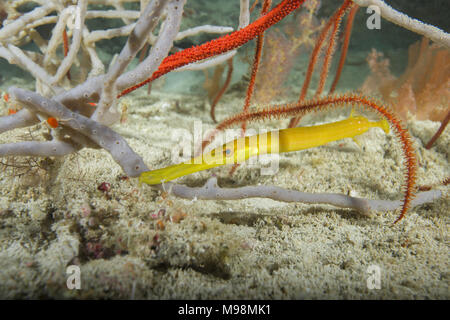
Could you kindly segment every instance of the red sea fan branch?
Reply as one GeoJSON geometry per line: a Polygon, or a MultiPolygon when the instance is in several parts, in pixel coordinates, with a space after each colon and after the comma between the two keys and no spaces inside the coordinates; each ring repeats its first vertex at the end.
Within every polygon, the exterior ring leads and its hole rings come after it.
{"type": "Polygon", "coordinates": [[[180,51],[164,59],[157,71],[149,78],[144,81],[122,91],[118,96],[118,98],[131,92],[173,70],[182,66],[218,55],[234,49],[241,46],[247,42],[253,39],[267,29],[277,23],[307,0],[284,0],[269,12],[246,27],[232,33],[197,46],[180,51]]]}
{"type": "Polygon", "coordinates": [[[334,93],[336,87],[339,80],[344,66],[349,44],[355,16],[359,8],[356,4],[351,9],[351,10],[348,16],[344,33],[344,41],[341,50],[341,54],[336,73],[332,84],[329,93],[330,94],[334,93]]]}
{"type": "MultiPolygon", "coordinates": [[[[347,9],[352,6],[352,1],[346,0],[336,11],[324,27],[317,40],[314,48],[311,54],[310,60],[305,78],[298,101],[299,102],[303,101],[306,97],[309,86],[311,81],[315,66],[319,57],[320,52],[323,45],[331,28],[330,42],[328,46],[323,65],[323,68],[321,73],[319,85],[315,96],[318,97],[321,93],[328,73],[328,69],[331,57],[334,47],[335,38],[339,27],[340,22],[347,9]]],[[[300,119],[299,117],[291,119],[289,127],[293,127],[297,126],[300,119]]]]}
{"type": "Polygon", "coordinates": [[[227,60],[228,68],[226,79],[222,87],[217,94],[213,101],[211,105],[210,115],[212,119],[216,124],[217,122],[215,116],[215,110],[216,106],[223,95],[227,89],[231,81],[233,70],[233,58],[229,58],[231,59],[227,60]]]}

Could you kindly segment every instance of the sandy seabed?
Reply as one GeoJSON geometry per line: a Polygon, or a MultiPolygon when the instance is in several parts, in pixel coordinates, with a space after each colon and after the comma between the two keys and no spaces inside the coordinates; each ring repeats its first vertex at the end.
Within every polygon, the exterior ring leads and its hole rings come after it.
{"type": "MultiPolygon", "coordinates": [[[[449,210],[448,187],[440,187],[445,197],[430,203],[413,208],[400,223],[392,225],[399,212],[375,212],[369,218],[351,210],[322,205],[287,204],[267,199],[250,199],[235,201],[184,200],[152,190],[149,186],[138,186],[137,179],[124,179],[122,170],[104,150],[85,149],[61,159],[48,159],[38,162],[40,166],[19,177],[5,169],[0,178],[0,298],[11,298],[260,299],[449,299],[449,210]],[[67,266],[80,266],[81,290],[69,290],[67,286],[67,266]],[[112,185],[107,193],[97,190],[104,181],[112,185]],[[372,281],[378,274],[379,282],[372,281]]],[[[228,175],[229,167],[222,167],[179,178],[177,182],[199,187],[213,174],[217,175],[220,186],[272,185],[309,192],[336,192],[374,199],[402,199],[401,187],[404,182],[399,145],[392,133],[388,135],[376,127],[358,138],[359,146],[349,138],[313,149],[281,155],[278,172],[273,175],[261,175],[259,165],[241,165],[232,178],[228,175]]],[[[185,143],[177,139],[193,131],[195,121],[201,121],[205,130],[213,127],[204,96],[167,93],[154,90],[149,97],[143,89],[121,100],[128,105],[128,119],[112,128],[121,134],[152,169],[166,166],[185,143]]],[[[419,161],[418,185],[433,184],[449,176],[449,129],[444,134],[430,151],[422,148],[440,125],[435,121],[410,121],[408,125],[416,147],[419,161]]],[[[217,114],[219,120],[242,109],[242,97],[231,91],[219,104],[217,114]]],[[[46,129],[42,124],[31,128],[0,134],[1,143],[39,137],[46,129]]],[[[348,116],[349,110],[318,115],[304,122],[331,122],[348,116]]],[[[284,128],[289,120],[277,120],[264,123],[266,129],[284,128]]],[[[252,124],[251,128],[262,128],[262,124],[252,124]]]]}

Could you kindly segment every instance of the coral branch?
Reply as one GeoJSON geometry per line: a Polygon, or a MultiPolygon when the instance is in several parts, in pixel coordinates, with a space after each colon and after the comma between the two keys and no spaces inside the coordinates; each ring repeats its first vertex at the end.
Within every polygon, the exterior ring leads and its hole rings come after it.
{"type": "Polygon", "coordinates": [[[51,2],[44,6],[35,8],[31,12],[27,13],[20,18],[13,22],[9,24],[3,26],[0,30],[0,41],[5,40],[16,34],[28,24],[33,21],[44,17],[48,14],[55,9],[55,4],[51,2]]]}
{"type": "Polygon", "coordinates": [[[359,6],[366,7],[373,5],[379,7],[381,16],[387,20],[391,22],[401,26],[406,29],[422,35],[430,39],[435,42],[440,44],[450,49],[450,35],[442,30],[434,26],[424,23],[421,21],[410,17],[394,9],[387,4],[381,0],[351,0],[359,6]]]}
{"type": "MultiPolygon", "coordinates": [[[[251,70],[250,80],[247,89],[245,101],[244,100],[243,112],[247,112],[250,106],[250,103],[254,92],[255,82],[259,67],[264,43],[264,32],[263,32],[257,36],[257,41],[255,51],[254,58],[251,70]]],[[[264,0],[263,6],[261,10],[260,17],[264,16],[270,8],[272,1],[270,0],[264,0]]],[[[244,136],[246,129],[246,122],[241,123],[242,130],[241,135],[244,136]]],[[[236,169],[240,165],[235,163],[230,171],[230,175],[232,175],[236,169]]]]}
{"type": "MultiPolygon", "coordinates": [[[[135,69],[120,76],[117,82],[117,87],[119,91],[123,88],[130,84],[134,84],[140,81],[144,85],[151,81],[145,82],[144,79],[155,71],[167,55],[173,44],[173,42],[178,32],[181,21],[183,9],[183,5],[178,5],[178,1],[171,1],[170,6],[168,4],[169,17],[163,25],[160,31],[158,39],[152,48],[147,58],[135,69]]],[[[123,95],[123,92],[116,97],[118,98],[123,95]]],[[[184,4],[185,0],[181,3],[184,4]]]]}
{"type": "Polygon", "coordinates": [[[32,92],[17,88],[10,88],[11,98],[18,102],[30,111],[59,119],[61,123],[89,138],[96,144],[108,151],[112,156],[116,162],[120,164],[124,171],[129,175],[133,177],[137,176],[142,172],[149,170],[143,161],[141,157],[136,154],[129,146],[125,139],[109,128],[95,121],[85,117],[68,109],[61,104],[53,100],[48,99],[32,92]]]}
{"type": "Polygon", "coordinates": [[[284,0],[264,16],[260,18],[246,27],[236,31],[230,34],[213,40],[201,45],[183,50],[172,55],[164,59],[157,71],[149,78],[121,92],[118,97],[125,95],[141,87],[150,82],[171,71],[187,64],[201,60],[230,51],[242,45],[251,40],[268,28],[277,23],[294,10],[298,8],[305,0],[284,0]]]}
{"type": "MultiPolygon", "coordinates": [[[[130,62],[144,45],[149,35],[156,26],[159,20],[159,17],[168,0],[160,0],[162,1],[152,2],[147,5],[142,16],[146,18],[139,19],[134,28],[132,33],[113,66],[109,70],[104,79],[100,102],[92,118],[97,121],[105,116],[112,104],[115,97],[115,84],[120,75],[122,75],[130,62]]],[[[184,3],[184,1],[178,5],[182,14],[184,3]]],[[[176,28],[175,33],[178,33],[178,28],[176,28]]],[[[173,15],[173,12],[168,13],[173,15]]]]}
{"type": "MultiPolygon", "coordinates": [[[[63,34],[63,42],[64,56],[66,56],[68,55],[69,47],[69,42],[66,30],[64,27],[63,34]]],[[[70,81],[71,79],[70,72],[70,68],[68,72],[67,71],[67,76],[70,81]]]]}
{"type": "Polygon", "coordinates": [[[344,41],[342,45],[340,58],[334,80],[333,81],[329,93],[330,94],[334,93],[336,87],[341,75],[345,62],[348,50],[354,19],[357,12],[359,8],[356,4],[351,9],[348,16],[344,33],[344,41]]]}
{"type": "Polygon", "coordinates": [[[204,70],[218,65],[226,62],[233,58],[236,54],[238,50],[233,50],[226,53],[201,61],[194,63],[189,64],[179,68],[173,71],[176,72],[190,70],[204,70]]]}
{"type": "MultiPolygon", "coordinates": [[[[218,186],[217,178],[212,177],[201,187],[190,187],[182,185],[170,183],[155,186],[160,190],[169,192],[178,197],[187,199],[210,200],[234,200],[252,198],[267,198],[278,201],[285,202],[293,202],[309,204],[324,204],[331,205],[336,207],[354,209],[364,215],[369,216],[371,211],[392,211],[402,207],[403,202],[399,200],[395,201],[385,200],[376,200],[353,197],[341,194],[331,193],[309,193],[286,189],[274,186],[248,186],[236,188],[222,188],[218,186]]],[[[413,207],[431,202],[442,197],[442,192],[438,190],[432,190],[418,193],[415,199],[411,201],[410,206],[413,207]]]]}
{"type": "Polygon", "coordinates": [[[75,10],[75,17],[74,26],[71,44],[68,52],[60,64],[55,75],[53,76],[49,85],[54,86],[61,81],[61,80],[67,73],[74,62],[77,56],[82,40],[82,27],[84,24],[87,8],[87,0],[79,0],[77,6],[75,10]]]}
{"type": "MultiPolygon", "coordinates": [[[[330,63],[331,55],[334,45],[334,38],[336,34],[341,19],[348,7],[352,4],[350,0],[346,0],[336,11],[331,18],[330,18],[317,39],[316,43],[311,55],[308,67],[301,91],[298,101],[299,102],[303,101],[306,97],[311,80],[314,69],[319,57],[320,51],[331,28],[333,27],[330,38],[330,44],[328,47],[324,62],[320,82],[323,84],[318,87],[315,97],[319,96],[321,92],[320,86],[324,87],[323,86],[326,79],[326,75],[328,74],[328,64],[330,63]]],[[[291,119],[288,127],[293,127],[297,126],[300,119],[299,117],[291,119]]]]}
{"type": "Polygon", "coordinates": [[[30,112],[26,109],[22,109],[16,113],[8,116],[0,117],[0,133],[17,128],[21,128],[25,127],[30,126],[39,122],[39,120],[36,115],[30,112]]]}
{"type": "MultiPolygon", "coordinates": [[[[257,36],[257,40],[254,57],[253,63],[251,71],[250,80],[247,89],[245,101],[244,100],[243,112],[247,112],[250,106],[251,98],[252,98],[255,84],[255,81],[259,66],[261,58],[262,50],[264,42],[264,32],[263,32],[257,36]]],[[[271,0],[264,0],[263,7],[260,14],[261,17],[265,15],[270,8],[271,4],[271,0]]],[[[243,121],[242,126],[243,135],[245,133],[246,125],[243,121]]]]}
{"type": "Polygon", "coordinates": [[[215,108],[217,104],[227,89],[231,81],[231,79],[233,71],[233,58],[229,58],[231,59],[227,60],[228,64],[228,70],[227,74],[226,79],[222,87],[214,99],[211,105],[211,108],[210,113],[211,117],[214,122],[217,122],[215,116],[215,108]]]}
{"type": "Polygon", "coordinates": [[[448,124],[450,120],[450,111],[449,111],[446,116],[444,120],[442,121],[441,125],[437,131],[426,145],[425,147],[426,149],[430,149],[434,143],[439,137],[445,129],[448,124]]]}
{"type": "Polygon", "coordinates": [[[74,152],[79,149],[69,142],[59,141],[25,141],[27,142],[9,143],[0,145],[0,156],[39,156],[43,157],[54,156],[63,156],[74,152]]]}
{"type": "Polygon", "coordinates": [[[333,27],[330,34],[328,46],[324,56],[324,60],[323,62],[322,69],[318,86],[316,90],[315,97],[319,97],[322,94],[328,74],[329,69],[332,57],[335,49],[336,39],[342,18],[346,12],[352,5],[350,0],[346,0],[342,6],[338,9],[333,19],[333,27]]]}

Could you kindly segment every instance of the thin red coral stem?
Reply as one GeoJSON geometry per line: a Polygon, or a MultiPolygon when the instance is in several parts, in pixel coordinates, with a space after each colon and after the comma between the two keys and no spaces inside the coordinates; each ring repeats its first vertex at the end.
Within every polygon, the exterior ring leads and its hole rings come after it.
{"type": "Polygon", "coordinates": [[[325,54],[321,72],[318,86],[316,90],[315,96],[318,97],[322,94],[327,79],[332,57],[335,50],[337,34],[338,34],[340,24],[342,19],[348,8],[352,6],[352,1],[348,0],[338,9],[336,16],[334,17],[334,21],[333,26],[329,40],[328,46],[325,54]]]}
{"type": "Polygon", "coordinates": [[[118,96],[118,98],[131,92],[173,70],[193,62],[199,61],[205,59],[221,54],[239,47],[253,39],[267,29],[277,23],[307,0],[284,0],[266,14],[244,28],[240,29],[229,34],[210,41],[198,46],[191,47],[175,53],[163,60],[157,71],[155,71],[151,77],[133,86],[122,91],[118,96]]]}
{"type": "MultiPolygon", "coordinates": [[[[262,50],[264,39],[264,34],[262,34],[257,37],[257,41],[254,58],[251,71],[250,80],[248,85],[245,99],[243,108],[243,112],[246,112],[249,108],[252,96],[253,96],[254,89],[256,76],[258,71],[261,57],[262,50]]],[[[245,123],[242,124],[242,128],[245,132],[245,123]]]]}
{"type": "Polygon", "coordinates": [[[336,87],[341,75],[345,62],[348,50],[350,40],[355,16],[359,8],[355,3],[349,13],[346,24],[344,34],[344,39],[341,50],[341,54],[335,76],[330,89],[329,94],[331,94],[335,91],[336,87]]]}
{"type": "Polygon", "coordinates": [[[259,1],[260,0],[255,0],[249,10],[250,13],[252,13],[252,12],[255,8],[259,1]]]}
{"type": "Polygon", "coordinates": [[[443,132],[448,124],[450,120],[450,111],[449,111],[446,116],[444,120],[442,121],[441,125],[437,131],[426,145],[425,147],[426,149],[430,149],[434,143],[439,137],[443,132]]]}
{"type": "MultiPolygon", "coordinates": [[[[303,101],[306,97],[309,86],[311,81],[315,66],[317,63],[321,49],[332,26],[339,27],[335,23],[337,19],[341,19],[343,15],[347,9],[352,3],[350,0],[346,0],[341,7],[337,9],[333,15],[328,21],[322,30],[317,39],[315,45],[311,54],[305,78],[298,101],[299,102],[303,101]]],[[[289,127],[294,127],[298,125],[300,118],[292,118],[289,124],[289,127]]],[[[333,35],[330,37],[333,38],[333,35]]]]}
{"type": "MultiPolygon", "coordinates": [[[[251,75],[244,103],[243,112],[247,112],[250,106],[251,99],[253,95],[257,73],[258,72],[261,59],[264,42],[264,32],[257,36],[257,40],[252,68],[251,71],[251,75]]],[[[273,1],[269,0],[264,0],[263,6],[261,11],[260,16],[266,15],[273,1]]],[[[246,122],[243,122],[241,126],[242,127],[242,131],[241,135],[244,137],[246,129],[246,122]]],[[[229,173],[231,176],[240,164],[234,164],[229,173]]]]}
{"type": "MultiPolygon", "coordinates": [[[[243,112],[247,112],[249,108],[252,96],[253,96],[254,89],[256,77],[259,68],[262,52],[264,41],[264,32],[263,32],[257,36],[257,41],[251,73],[249,84],[247,89],[246,96],[243,108],[243,112]]],[[[267,13],[270,8],[272,0],[265,0],[260,14],[261,17],[267,13]]],[[[245,125],[245,121],[242,125],[243,134],[245,133],[246,123],[245,125]]]]}
{"type": "MultiPolygon", "coordinates": [[[[63,42],[64,56],[66,57],[68,53],[69,49],[69,44],[68,37],[65,27],[63,30],[63,42]]],[[[67,73],[67,77],[70,81],[71,80],[70,69],[67,73]]]]}
{"type": "Polygon", "coordinates": [[[426,185],[419,186],[417,189],[419,190],[417,191],[428,191],[435,187],[440,186],[440,185],[445,186],[449,184],[450,182],[450,176],[446,178],[438,183],[426,185]]]}
{"type": "Polygon", "coordinates": [[[228,69],[226,79],[222,87],[214,99],[211,105],[211,106],[210,114],[212,119],[216,124],[217,122],[215,116],[215,109],[217,104],[227,89],[231,81],[233,69],[233,58],[231,58],[227,60],[228,65],[228,69]]]}

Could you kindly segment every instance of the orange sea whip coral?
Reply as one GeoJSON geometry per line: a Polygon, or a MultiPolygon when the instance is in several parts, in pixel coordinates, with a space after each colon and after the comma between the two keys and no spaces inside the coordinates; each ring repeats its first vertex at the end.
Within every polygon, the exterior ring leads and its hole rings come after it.
{"type": "MultiPolygon", "coordinates": [[[[253,95],[255,84],[256,77],[259,67],[261,59],[262,51],[264,43],[264,32],[257,36],[257,41],[251,73],[251,77],[248,86],[246,94],[245,102],[244,103],[243,112],[247,112],[250,106],[251,99],[253,95]]],[[[264,16],[270,8],[272,1],[270,0],[265,0],[261,11],[260,16],[264,16]]],[[[245,134],[246,128],[246,122],[241,123],[242,131],[242,136],[246,135],[245,134]]],[[[231,176],[240,164],[235,164],[230,171],[231,176]]]]}
{"type": "Polygon", "coordinates": [[[317,97],[321,95],[323,91],[328,74],[329,69],[332,57],[335,49],[336,39],[339,29],[341,21],[347,10],[353,6],[351,0],[346,0],[343,4],[337,11],[335,15],[332,19],[333,21],[333,27],[330,35],[327,49],[325,53],[322,69],[320,76],[320,79],[315,95],[317,97]]]}
{"type": "MultiPolygon", "coordinates": [[[[69,49],[69,43],[66,29],[64,28],[62,35],[63,35],[63,42],[64,56],[66,57],[68,53],[69,49]]],[[[67,77],[70,81],[71,80],[70,69],[67,73],[67,77]]]]}
{"type": "Polygon", "coordinates": [[[330,96],[323,98],[318,98],[290,104],[270,106],[260,110],[237,114],[223,121],[216,127],[215,132],[216,133],[234,125],[246,121],[254,121],[275,118],[283,118],[303,116],[308,113],[332,108],[343,107],[349,105],[360,105],[368,109],[373,110],[380,115],[386,118],[392,127],[401,144],[406,167],[405,182],[404,186],[405,190],[404,198],[400,216],[395,220],[394,224],[401,220],[409,209],[411,201],[414,197],[417,165],[416,167],[416,158],[409,133],[402,125],[401,121],[397,117],[389,108],[364,96],[358,95],[342,95],[340,96],[330,96]]]}
{"type": "Polygon", "coordinates": [[[260,0],[255,0],[249,10],[250,13],[254,10],[259,1],[260,0]]]}
{"type": "MultiPolygon", "coordinates": [[[[298,101],[299,102],[303,101],[306,97],[307,93],[312,77],[313,71],[319,57],[319,54],[323,44],[331,27],[333,26],[330,37],[330,41],[325,56],[319,83],[315,96],[318,97],[322,92],[328,72],[329,65],[334,48],[335,38],[342,18],[348,8],[352,6],[352,0],[346,0],[336,11],[324,27],[316,42],[316,44],[311,54],[310,60],[300,95],[298,101]]],[[[298,125],[300,118],[292,118],[288,127],[294,127],[298,125]]]]}
{"type": "MultiPolygon", "coordinates": [[[[250,102],[254,91],[255,81],[259,66],[261,58],[262,50],[264,42],[264,32],[263,32],[257,36],[257,42],[255,52],[254,59],[251,71],[251,76],[247,90],[243,110],[243,112],[247,112],[250,106],[250,102]]],[[[270,8],[272,0],[265,0],[261,11],[260,16],[264,16],[270,8]]],[[[245,121],[242,125],[243,134],[245,132],[246,126],[245,121]]]]}
{"type": "Polygon", "coordinates": [[[244,28],[219,38],[212,40],[201,45],[188,48],[173,54],[164,59],[156,72],[149,78],[133,86],[122,91],[118,96],[118,98],[131,92],[169,72],[175,69],[185,65],[227,52],[241,46],[247,42],[253,39],[267,29],[277,23],[305,2],[307,0],[284,0],[269,12],[244,28]]]}
{"type": "Polygon", "coordinates": [[[450,184],[450,176],[446,178],[438,183],[426,185],[422,185],[417,188],[419,192],[420,191],[428,191],[432,189],[432,188],[440,185],[445,186],[449,184],[450,184]]]}
{"type": "Polygon", "coordinates": [[[426,149],[430,149],[434,143],[439,137],[445,129],[450,120],[450,111],[449,111],[446,116],[444,120],[442,121],[441,125],[437,131],[426,145],[425,147],[426,149]]]}
{"type": "Polygon", "coordinates": [[[335,77],[332,84],[330,89],[329,94],[331,94],[335,91],[336,87],[341,75],[344,66],[349,44],[355,16],[360,6],[354,5],[351,9],[348,16],[344,33],[344,39],[341,50],[341,53],[335,77]]]}
{"type": "Polygon", "coordinates": [[[214,99],[211,105],[211,107],[210,114],[212,119],[215,123],[217,122],[215,116],[215,108],[217,104],[227,89],[231,81],[233,70],[233,58],[229,58],[231,59],[227,60],[228,65],[228,69],[226,79],[222,87],[214,99]]]}

